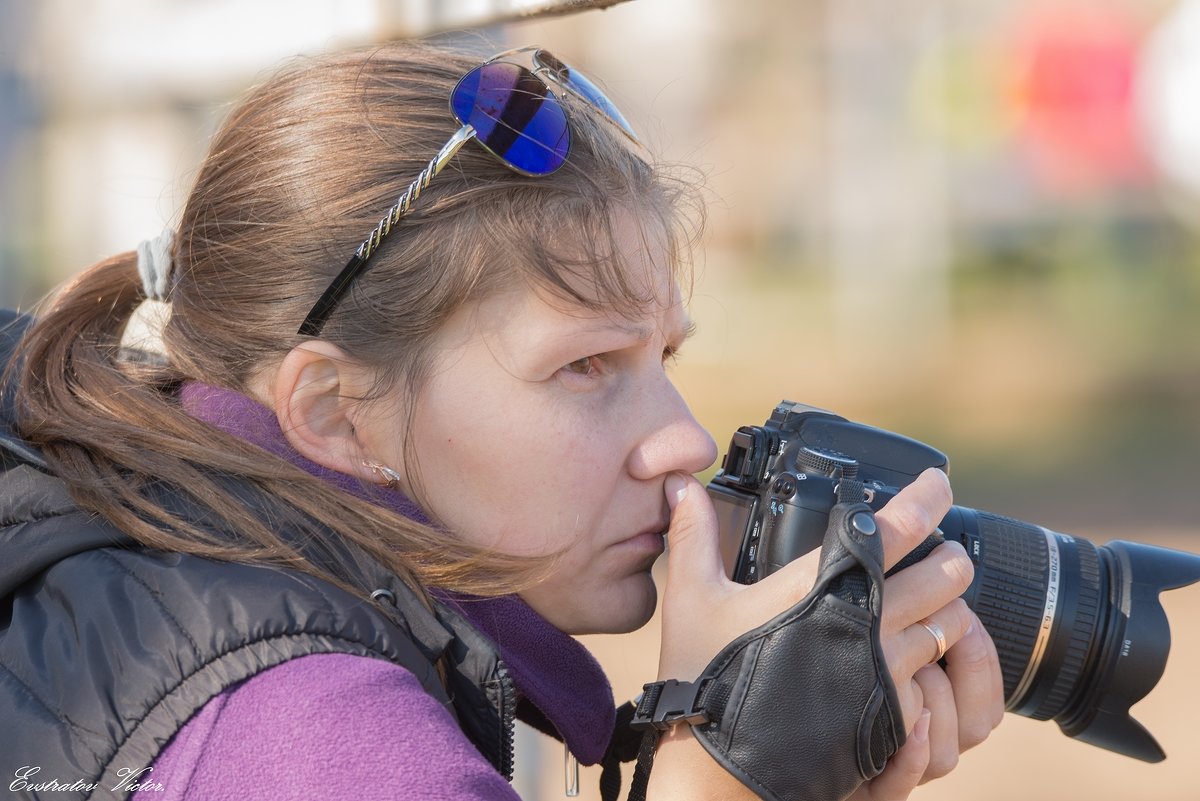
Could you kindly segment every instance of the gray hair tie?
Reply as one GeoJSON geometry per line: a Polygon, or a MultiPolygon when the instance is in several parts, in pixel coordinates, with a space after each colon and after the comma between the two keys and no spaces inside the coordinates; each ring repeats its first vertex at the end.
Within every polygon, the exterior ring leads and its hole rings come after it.
{"type": "Polygon", "coordinates": [[[118,357],[120,361],[144,363],[164,367],[169,361],[163,341],[163,333],[171,314],[171,305],[168,296],[172,287],[174,231],[168,226],[154,239],[141,242],[137,248],[137,267],[146,299],[133,310],[122,334],[118,357]]]}
{"type": "Polygon", "coordinates": [[[166,227],[158,236],[151,240],[143,241],[138,245],[137,252],[138,259],[137,264],[144,292],[147,298],[160,301],[165,300],[170,291],[173,265],[174,233],[172,227],[166,227]]]}

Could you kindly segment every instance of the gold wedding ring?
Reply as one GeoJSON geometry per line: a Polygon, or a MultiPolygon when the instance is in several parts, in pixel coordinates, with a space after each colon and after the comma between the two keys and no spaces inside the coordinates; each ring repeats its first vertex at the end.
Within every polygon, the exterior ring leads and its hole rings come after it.
{"type": "Polygon", "coordinates": [[[944,631],[939,625],[928,618],[926,618],[918,622],[934,637],[937,645],[937,653],[930,662],[937,662],[941,660],[947,651],[948,645],[944,631]]]}

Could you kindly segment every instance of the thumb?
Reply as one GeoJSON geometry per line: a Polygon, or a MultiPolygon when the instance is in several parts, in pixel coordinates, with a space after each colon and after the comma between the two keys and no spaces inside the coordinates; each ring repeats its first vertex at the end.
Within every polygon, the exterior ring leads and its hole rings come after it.
{"type": "Polygon", "coordinates": [[[904,745],[894,754],[883,773],[867,784],[871,801],[904,801],[919,784],[928,765],[930,755],[929,728],[931,712],[925,708],[904,745]]]}
{"type": "Polygon", "coordinates": [[[680,586],[680,582],[689,582],[718,580],[726,576],[720,548],[719,529],[716,513],[708,494],[694,477],[681,473],[671,473],[664,481],[664,491],[672,514],[667,537],[668,559],[668,579],[672,586],[680,586]]]}

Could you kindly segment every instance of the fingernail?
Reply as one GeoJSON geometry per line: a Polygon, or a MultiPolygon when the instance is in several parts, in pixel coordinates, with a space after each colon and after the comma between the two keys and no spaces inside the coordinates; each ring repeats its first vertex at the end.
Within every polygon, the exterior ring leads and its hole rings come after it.
{"type": "Polygon", "coordinates": [[[917,742],[925,742],[928,738],[931,716],[930,710],[926,708],[923,711],[912,732],[912,739],[917,742]]]}
{"type": "Polygon", "coordinates": [[[688,489],[688,485],[684,477],[676,473],[669,474],[665,481],[665,492],[669,507],[673,511],[678,504],[687,497],[688,489]]]}

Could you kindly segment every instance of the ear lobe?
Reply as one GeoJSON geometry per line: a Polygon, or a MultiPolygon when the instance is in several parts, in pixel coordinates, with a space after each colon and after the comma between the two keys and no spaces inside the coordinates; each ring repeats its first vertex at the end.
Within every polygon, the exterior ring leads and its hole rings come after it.
{"type": "Polygon", "coordinates": [[[304,343],[292,349],[284,358],[276,374],[273,391],[274,406],[282,432],[291,446],[307,459],[335,471],[367,480],[371,480],[371,470],[362,463],[361,452],[351,413],[363,387],[363,369],[332,344],[317,340],[304,343]]]}

